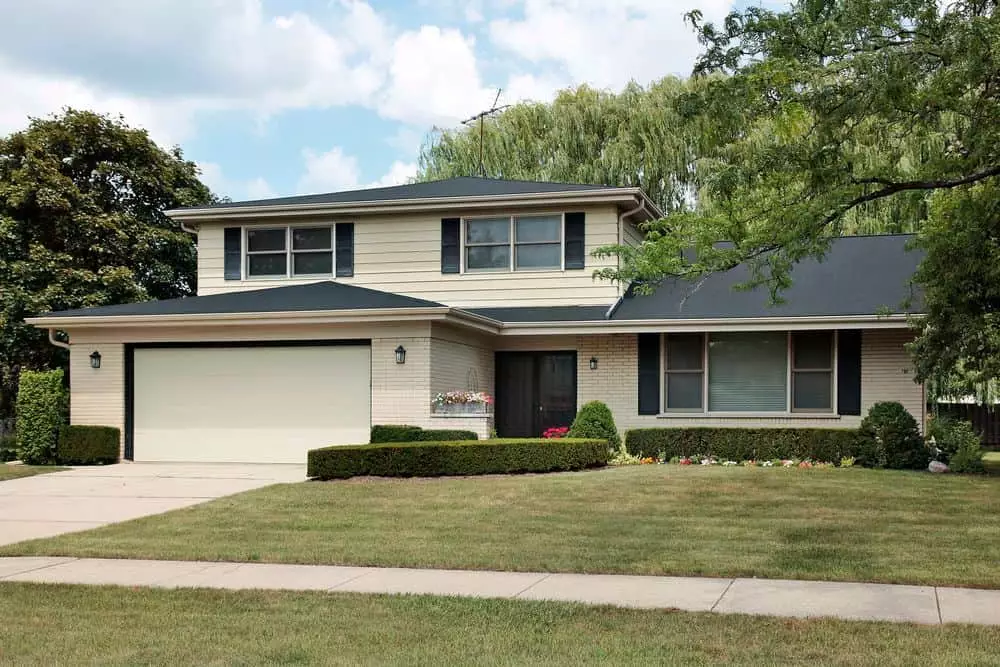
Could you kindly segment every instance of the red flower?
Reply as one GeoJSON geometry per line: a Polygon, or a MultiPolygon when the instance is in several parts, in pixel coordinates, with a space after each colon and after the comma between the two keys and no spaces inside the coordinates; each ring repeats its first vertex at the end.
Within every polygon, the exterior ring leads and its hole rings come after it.
{"type": "Polygon", "coordinates": [[[542,437],[547,439],[560,438],[565,438],[570,428],[566,427],[550,427],[543,432],[542,437]]]}

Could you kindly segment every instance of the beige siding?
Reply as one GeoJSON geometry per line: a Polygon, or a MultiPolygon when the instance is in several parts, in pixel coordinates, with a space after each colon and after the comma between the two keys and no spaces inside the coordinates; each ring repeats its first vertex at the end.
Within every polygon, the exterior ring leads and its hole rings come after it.
{"type": "Polygon", "coordinates": [[[446,327],[434,325],[431,343],[431,395],[451,391],[482,391],[492,395],[494,391],[494,354],[492,344],[486,337],[472,336],[462,336],[460,332],[448,330],[446,327]]]}
{"type": "Polygon", "coordinates": [[[642,243],[644,235],[633,222],[626,222],[623,226],[623,244],[633,247],[638,247],[642,243]]]}
{"type": "Polygon", "coordinates": [[[103,344],[96,346],[88,343],[84,340],[73,340],[70,352],[70,379],[71,383],[70,406],[70,419],[72,424],[109,426],[116,427],[124,434],[125,407],[124,400],[124,346],[120,344],[103,344]],[[101,353],[101,369],[91,369],[89,355],[95,350],[101,353]]]}
{"type": "MultiPolygon", "coordinates": [[[[351,278],[337,278],[342,282],[413,296],[456,306],[516,305],[610,304],[617,298],[618,287],[608,282],[595,280],[591,275],[595,269],[616,265],[617,258],[596,259],[588,255],[597,248],[618,243],[617,209],[612,205],[587,208],[586,235],[587,264],[585,270],[441,274],[440,269],[440,222],[443,214],[416,214],[406,217],[371,216],[348,220],[355,223],[355,275],[351,278]]],[[[198,290],[200,295],[280,286],[317,280],[300,279],[225,281],[223,277],[223,223],[204,223],[199,233],[198,248],[198,290]]],[[[286,220],[247,224],[288,224],[286,220]]],[[[518,211],[502,211],[506,215],[518,211]]]]}
{"type": "Polygon", "coordinates": [[[903,330],[887,330],[885,331],[864,331],[862,337],[862,414],[866,414],[869,409],[874,403],[882,401],[899,401],[923,426],[926,407],[923,386],[914,382],[912,363],[903,345],[913,340],[913,333],[903,330]]]}

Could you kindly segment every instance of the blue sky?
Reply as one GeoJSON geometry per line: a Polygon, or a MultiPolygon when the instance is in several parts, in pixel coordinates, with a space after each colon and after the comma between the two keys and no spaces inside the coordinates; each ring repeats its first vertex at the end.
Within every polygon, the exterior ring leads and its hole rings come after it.
{"type": "Polygon", "coordinates": [[[707,18],[720,19],[734,7],[730,0],[283,0],[34,0],[5,7],[0,41],[0,134],[26,126],[28,116],[44,116],[67,105],[123,114],[132,125],[145,127],[161,145],[178,145],[202,168],[204,180],[217,192],[235,200],[401,183],[415,173],[419,145],[435,128],[450,127],[491,103],[497,87],[504,88],[502,102],[550,99],[559,88],[585,83],[616,91],[631,79],[645,83],[668,74],[688,74],[699,47],[682,17],[687,10],[701,9],[707,18]]]}

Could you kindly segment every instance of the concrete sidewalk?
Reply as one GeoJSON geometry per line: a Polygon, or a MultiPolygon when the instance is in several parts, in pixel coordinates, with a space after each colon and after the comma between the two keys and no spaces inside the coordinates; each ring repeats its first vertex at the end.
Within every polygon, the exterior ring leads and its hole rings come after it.
{"type": "Polygon", "coordinates": [[[1000,626],[1000,590],[987,590],[921,586],[778,580],[563,574],[268,564],[63,558],[57,557],[0,557],[0,582],[21,582],[147,586],[163,588],[192,588],[255,589],[405,594],[421,594],[564,601],[638,608],[672,608],[687,611],[754,614],[799,618],[812,617],[909,622],[925,624],[962,623],[1000,626]]]}

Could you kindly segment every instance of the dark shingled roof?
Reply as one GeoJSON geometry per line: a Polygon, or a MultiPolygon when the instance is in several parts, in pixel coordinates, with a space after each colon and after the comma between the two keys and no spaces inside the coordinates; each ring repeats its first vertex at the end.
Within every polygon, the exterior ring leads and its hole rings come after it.
{"type": "Polygon", "coordinates": [[[175,299],[98,307],[47,313],[43,317],[67,317],[177,315],[323,311],[363,309],[444,307],[440,303],[329,281],[314,283],[175,299]]]}
{"type": "Polygon", "coordinates": [[[466,309],[470,312],[503,322],[517,323],[526,322],[559,322],[604,320],[607,312],[610,308],[610,304],[606,306],[558,306],[544,307],[540,306],[522,307],[505,307],[466,309]]]}
{"type": "Polygon", "coordinates": [[[784,304],[769,305],[769,294],[766,287],[748,291],[735,291],[732,287],[749,279],[749,268],[741,266],[724,273],[711,275],[695,290],[695,283],[678,280],[667,280],[649,295],[628,294],[612,316],[613,321],[657,319],[738,318],[872,315],[888,312],[902,313],[901,304],[910,299],[909,312],[920,312],[922,305],[919,291],[910,285],[914,273],[923,256],[923,251],[905,249],[912,235],[885,235],[835,238],[823,260],[807,259],[794,266],[791,274],[792,286],[781,293],[784,304]]]}
{"type": "Polygon", "coordinates": [[[417,199],[458,198],[466,197],[516,195],[597,190],[607,189],[612,186],[494,179],[475,177],[458,177],[447,179],[387,187],[329,193],[304,195],[258,200],[221,203],[210,206],[198,206],[189,208],[231,208],[236,207],[326,204],[342,204],[417,199]]]}

